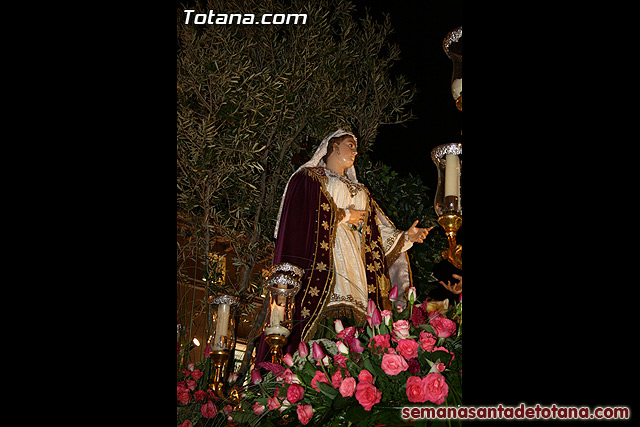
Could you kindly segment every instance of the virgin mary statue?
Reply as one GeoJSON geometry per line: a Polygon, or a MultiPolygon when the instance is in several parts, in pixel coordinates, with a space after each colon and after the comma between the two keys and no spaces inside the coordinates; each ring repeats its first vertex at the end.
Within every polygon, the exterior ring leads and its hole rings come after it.
{"type": "MultiPolygon", "coordinates": [[[[288,262],[304,269],[300,290],[296,295],[292,329],[285,352],[293,354],[301,341],[308,341],[323,335],[327,327],[333,328],[333,320],[339,318],[350,324],[362,325],[366,317],[368,300],[373,300],[380,309],[390,309],[389,292],[394,285],[398,286],[398,299],[394,304],[405,306],[404,293],[413,284],[407,251],[416,242],[422,242],[430,229],[416,227],[418,220],[407,230],[398,230],[373,199],[365,185],[358,182],[354,163],[357,152],[357,138],[353,133],[339,129],[323,139],[312,158],[291,176],[284,190],[275,228],[276,241],[273,260],[273,264],[288,262]]],[[[262,362],[268,350],[263,334],[255,362],[262,362]]]]}

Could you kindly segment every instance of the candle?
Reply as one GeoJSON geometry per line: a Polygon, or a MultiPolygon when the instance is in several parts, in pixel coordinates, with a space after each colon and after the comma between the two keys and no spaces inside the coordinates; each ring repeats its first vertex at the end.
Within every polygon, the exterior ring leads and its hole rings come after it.
{"type": "Polygon", "coordinates": [[[452,82],[451,87],[452,95],[455,101],[456,100],[460,97],[460,96],[462,92],[462,78],[458,79],[456,79],[452,82]]]}
{"type": "Polygon", "coordinates": [[[215,339],[213,347],[213,350],[221,350],[226,349],[221,346],[222,340],[222,336],[227,336],[230,310],[230,305],[222,303],[218,305],[216,326],[215,339]]]}
{"type": "Polygon", "coordinates": [[[444,197],[451,196],[459,197],[459,175],[460,165],[458,156],[454,154],[446,154],[445,159],[446,159],[445,168],[445,192],[444,197]]]}
{"type": "Polygon", "coordinates": [[[282,335],[286,337],[290,334],[290,331],[285,327],[280,324],[284,320],[285,312],[285,308],[277,305],[276,303],[271,306],[270,323],[270,327],[266,328],[264,333],[267,335],[275,334],[282,335]]]}

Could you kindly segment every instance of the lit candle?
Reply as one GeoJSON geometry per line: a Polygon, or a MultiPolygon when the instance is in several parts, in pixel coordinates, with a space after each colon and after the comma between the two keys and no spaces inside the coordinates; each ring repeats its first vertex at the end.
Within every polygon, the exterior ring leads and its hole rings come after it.
{"type": "Polygon", "coordinates": [[[227,336],[230,310],[230,305],[222,303],[218,305],[216,327],[215,337],[215,341],[213,346],[213,350],[221,350],[225,349],[220,344],[223,336],[227,336]]]}
{"type": "Polygon", "coordinates": [[[284,314],[285,308],[277,305],[276,303],[271,306],[270,323],[270,327],[266,328],[265,331],[266,335],[276,334],[286,336],[290,335],[290,331],[285,327],[280,325],[284,318],[284,314]]]}
{"type": "Polygon", "coordinates": [[[456,100],[460,97],[460,96],[462,92],[462,78],[458,79],[456,79],[452,82],[451,87],[452,95],[455,101],[456,100]]]}
{"type": "Polygon", "coordinates": [[[454,154],[446,154],[445,173],[445,192],[444,197],[451,196],[459,197],[459,175],[460,165],[458,156],[454,154]]]}

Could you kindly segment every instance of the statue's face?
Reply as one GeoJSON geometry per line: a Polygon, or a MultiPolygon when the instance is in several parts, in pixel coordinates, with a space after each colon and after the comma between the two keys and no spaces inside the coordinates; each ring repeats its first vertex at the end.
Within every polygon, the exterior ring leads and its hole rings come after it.
{"type": "Polygon", "coordinates": [[[350,167],[354,164],[355,158],[357,154],[357,143],[353,137],[349,136],[341,141],[340,143],[335,146],[331,156],[335,156],[335,157],[345,169],[350,167]]]}

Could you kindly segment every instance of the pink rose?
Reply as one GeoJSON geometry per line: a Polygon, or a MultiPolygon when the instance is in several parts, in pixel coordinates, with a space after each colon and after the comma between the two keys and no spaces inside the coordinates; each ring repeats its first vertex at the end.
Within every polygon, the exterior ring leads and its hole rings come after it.
{"type": "Polygon", "coordinates": [[[357,401],[363,406],[366,411],[370,411],[373,405],[380,402],[382,394],[382,392],[379,392],[376,387],[367,381],[361,381],[358,385],[355,394],[357,401]]]}
{"type": "Polygon", "coordinates": [[[381,366],[384,372],[388,375],[394,376],[408,369],[408,365],[403,356],[392,354],[385,354],[382,359],[381,366]]]}
{"type": "Polygon", "coordinates": [[[276,376],[278,380],[282,380],[286,384],[297,383],[299,382],[297,376],[288,368],[276,376]]]}
{"type": "Polygon", "coordinates": [[[320,391],[317,385],[317,382],[323,382],[327,384],[331,385],[325,374],[321,371],[316,371],[315,375],[311,381],[312,386],[316,391],[320,392],[320,391]]]}
{"type": "Polygon", "coordinates": [[[409,331],[410,327],[409,322],[406,320],[397,320],[399,321],[393,323],[393,331],[395,338],[400,339],[406,339],[409,337],[410,333],[409,331]]]}
{"type": "Polygon", "coordinates": [[[427,399],[428,400],[438,405],[442,404],[448,394],[449,388],[443,376],[439,374],[433,373],[429,373],[422,379],[422,383],[427,399]]]}
{"type": "Polygon", "coordinates": [[[202,390],[198,390],[193,393],[194,400],[198,402],[203,401],[205,397],[206,393],[206,391],[202,390]]]}
{"type": "Polygon", "coordinates": [[[297,404],[297,409],[296,411],[299,419],[302,424],[304,425],[308,424],[310,420],[313,415],[313,409],[311,405],[307,405],[297,404]]]}
{"type": "Polygon", "coordinates": [[[287,392],[287,398],[290,403],[293,404],[301,400],[304,396],[305,392],[304,393],[304,389],[301,385],[295,384],[291,384],[288,389],[287,392]]]}
{"type": "Polygon", "coordinates": [[[283,361],[287,366],[292,367],[293,365],[293,359],[291,355],[292,354],[286,353],[283,357],[283,361]]]}
{"type": "Polygon", "coordinates": [[[355,378],[351,377],[347,377],[349,378],[344,379],[341,384],[339,388],[339,390],[340,394],[344,397],[349,397],[353,396],[353,394],[356,388],[356,383],[355,378]]]}
{"type": "Polygon", "coordinates": [[[280,402],[276,396],[272,397],[269,397],[268,400],[267,405],[269,409],[269,410],[273,410],[277,409],[281,406],[280,403],[280,402]]]}
{"type": "Polygon", "coordinates": [[[334,322],[334,328],[336,333],[340,333],[343,329],[344,331],[344,327],[340,319],[335,319],[334,322]]]}
{"type": "Polygon", "coordinates": [[[253,406],[253,411],[256,415],[260,415],[261,414],[265,411],[266,407],[258,402],[256,401],[253,406]]]}
{"type": "Polygon", "coordinates": [[[431,368],[431,372],[437,373],[438,372],[442,373],[445,369],[445,367],[444,363],[438,362],[439,363],[434,363],[431,368]]]}
{"type": "Polygon", "coordinates": [[[385,334],[383,335],[376,335],[373,337],[371,339],[368,347],[373,349],[373,354],[380,354],[384,353],[384,349],[389,348],[390,346],[390,335],[385,334]]]}
{"type": "Polygon", "coordinates": [[[419,344],[412,339],[402,339],[398,341],[397,352],[406,359],[416,358],[418,356],[417,351],[419,344]]]}
{"type": "Polygon", "coordinates": [[[216,416],[218,412],[217,407],[213,404],[211,400],[208,401],[208,402],[201,407],[201,411],[202,415],[206,418],[212,418],[216,416]]]}
{"type": "Polygon", "coordinates": [[[425,332],[426,331],[420,331],[419,337],[419,341],[422,349],[429,352],[433,351],[433,348],[436,343],[436,338],[433,334],[425,332]]]}
{"type": "Polygon", "coordinates": [[[421,378],[417,376],[412,376],[408,378],[406,385],[406,392],[409,402],[414,402],[419,403],[426,402],[427,398],[426,394],[423,387],[423,382],[421,378]]]}
{"type": "Polygon", "coordinates": [[[456,332],[456,326],[455,322],[442,316],[431,318],[429,322],[433,328],[436,334],[440,338],[445,338],[449,337],[456,332]]]}
{"type": "Polygon", "coordinates": [[[201,370],[197,369],[195,369],[191,374],[191,375],[194,380],[198,380],[203,376],[203,372],[201,370]]]}
{"type": "Polygon", "coordinates": [[[333,361],[339,366],[346,368],[346,362],[348,359],[345,355],[341,353],[337,353],[333,358],[333,361]]]}
{"type": "Polygon", "coordinates": [[[183,423],[178,426],[179,427],[193,427],[193,423],[189,420],[185,420],[183,423]]]}
{"type": "Polygon", "coordinates": [[[186,380],[186,384],[188,389],[192,391],[195,390],[195,389],[197,385],[196,381],[192,380],[186,380]]]}
{"type": "Polygon", "coordinates": [[[364,369],[362,370],[361,370],[358,376],[358,380],[361,382],[365,381],[369,382],[373,384],[374,382],[374,378],[373,376],[368,370],[364,369]]]}

